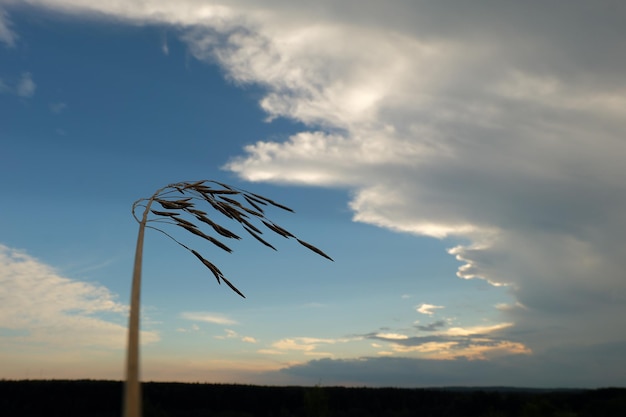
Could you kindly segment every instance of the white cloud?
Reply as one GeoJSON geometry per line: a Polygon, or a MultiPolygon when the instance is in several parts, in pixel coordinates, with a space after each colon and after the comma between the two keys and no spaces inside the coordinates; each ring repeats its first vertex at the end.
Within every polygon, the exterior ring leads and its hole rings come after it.
{"type": "Polygon", "coordinates": [[[14,46],[17,36],[11,29],[11,24],[8,18],[8,14],[0,7],[0,42],[4,43],[5,45],[10,47],[14,46]]]}
{"type": "MultiPolygon", "coordinates": [[[[354,219],[391,229],[441,238],[450,237],[469,241],[450,250],[464,264],[457,274],[463,278],[482,278],[495,285],[509,285],[518,302],[528,309],[509,312],[510,319],[533,333],[531,344],[544,347],[567,340],[583,343],[580,332],[563,332],[558,339],[540,323],[560,321],[563,328],[576,328],[576,320],[583,320],[605,342],[621,338],[614,333],[615,317],[623,316],[626,293],[622,237],[626,229],[626,170],[622,167],[626,154],[621,133],[626,129],[625,82],[619,71],[625,63],[606,54],[596,61],[590,58],[612,48],[623,49],[623,31],[614,20],[605,33],[582,44],[574,28],[561,21],[564,14],[579,21],[601,16],[601,7],[589,10],[579,1],[564,7],[539,7],[542,18],[540,25],[530,30],[536,16],[530,7],[517,10],[515,15],[495,6],[485,21],[479,13],[485,2],[474,3],[461,25],[433,26],[437,19],[454,20],[454,12],[427,2],[406,14],[415,19],[415,30],[373,22],[365,29],[336,15],[332,24],[299,22],[298,28],[261,22],[252,34],[242,34],[214,53],[236,80],[263,84],[270,90],[261,104],[271,116],[286,116],[309,124],[312,130],[294,135],[286,143],[260,141],[245,148],[246,155],[233,160],[227,167],[250,180],[353,188],[354,219]],[[494,25],[495,21],[510,21],[510,28],[494,25]],[[538,311],[539,320],[527,310],[538,311]],[[590,42],[600,49],[591,52],[590,42]]],[[[207,54],[201,35],[186,39],[207,54]]],[[[624,10],[613,11],[624,18],[624,10]]]]}
{"type": "Polygon", "coordinates": [[[334,339],[322,338],[300,337],[296,337],[292,338],[285,338],[272,343],[271,349],[265,349],[258,352],[268,354],[275,354],[300,353],[309,356],[322,356],[331,357],[335,354],[325,351],[319,351],[318,348],[322,346],[334,345],[338,343],[345,343],[350,341],[352,339],[334,339]]]}
{"type": "Polygon", "coordinates": [[[376,336],[380,338],[395,340],[399,340],[406,339],[409,337],[403,334],[393,333],[378,333],[376,336]]]}
{"type": "MultiPolygon", "coordinates": [[[[104,287],[96,284],[69,279],[58,274],[55,269],[22,252],[0,244],[0,327],[14,331],[13,335],[2,337],[2,343],[18,346],[29,344],[40,344],[51,349],[76,349],[89,347],[113,349],[122,349],[125,345],[127,307],[116,300],[116,296],[104,287]],[[111,321],[98,317],[103,314],[110,314],[118,318],[111,321]]],[[[144,343],[154,342],[160,339],[153,331],[143,331],[141,337],[144,343]]]]}
{"type": "Polygon", "coordinates": [[[164,33],[161,46],[161,49],[164,55],[168,56],[169,54],[169,47],[167,37],[164,33]]]}
{"type": "Polygon", "coordinates": [[[435,309],[441,309],[445,307],[424,303],[416,307],[416,311],[422,314],[429,315],[433,315],[435,309]]]}
{"type": "Polygon", "coordinates": [[[238,322],[221,314],[217,313],[203,312],[184,312],[180,314],[180,317],[187,320],[204,322],[223,325],[234,325],[238,324],[238,322]]]}
{"type": "Polygon", "coordinates": [[[224,330],[226,334],[221,336],[215,336],[216,339],[227,339],[238,338],[239,336],[236,332],[230,329],[224,329],[224,330]]]}
{"type": "Polygon", "coordinates": [[[23,72],[20,79],[16,87],[16,94],[21,97],[28,98],[32,97],[34,94],[36,89],[36,85],[32,79],[32,75],[28,72],[23,72]]]}
{"type": "Polygon", "coordinates": [[[29,98],[33,96],[36,89],[36,85],[33,80],[31,73],[27,72],[23,72],[17,82],[11,82],[7,83],[0,78],[0,93],[7,93],[14,94],[20,97],[25,98],[29,98]]]}
{"type": "Polygon", "coordinates": [[[265,355],[282,355],[284,352],[274,349],[259,349],[257,352],[257,353],[265,355]]]}
{"type": "Polygon", "coordinates": [[[176,331],[179,332],[183,333],[192,332],[196,332],[200,330],[200,328],[198,325],[194,324],[188,328],[177,328],[176,331]]]}
{"type": "Polygon", "coordinates": [[[272,344],[274,348],[282,351],[287,350],[293,350],[310,352],[316,349],[318,345],[323,344],[332,344],[336,341],[331,339],[326,339],[303,337],[298,337],[296,338],[290,338],[282,339],[272,344]]]}
{"type": "MultiPolygon", "coordinates": [[[[441,360],[456,360],[460,358],[475,359],[492,359],[503,355],[520,354],[529,354],[533,351],[524,344],[518,341],[503,338],[505,331],[513,328],[513,323],[500,323],[489,325],[480,325],[461,327],[443,328],[443,322],[439,321],[427,326],[416,326],[417,332],[415,336],[409,336],[397,333],[372,333],[364,335],[365,338],[386,342],[386,348],[400,355],[409,357],[413,356],[441,360]],[[422,333],[427,329],[427,334],[422,333]]],[[[437,306],[425,305],[425,311],[437,306]]],[[[378,347],[382,346],[377,343],[371,346],[378,347]]]]}
{"type": "MultiPolygon", "coordinates": [[[[409,346],[397,344],[394,344],[392,348],[394,352],[406,353],[411,352],[416,352],[428,354],[436,354],[436,358],[440,359],[451,356],[452,350],[454,348],[458,345],[458,342],[452,341],[448,341],[446,342],[428,342],[413,346],[409,346]]],[[[458,357],[464,353],[455,349],[453,355],[458,357]]]]}
{"type": "Polygon", "coordinates": [[[501,323],[493,325],[487,326],[483,326],[459,327],[455,327],[449,328],[440,334],[452,336],[462,336],[481,335],[499,331],[513,326],[513,323],[501,323]]]}
{"type": "Polygon", "coordinates": [[[238,339],[246,343],[257,343],[257,341],[254,337],[248,336],[242,336],[240,335],[235,331],[231,329],[224,329],[224,330],[226,334],[225,335],[215,336],[216,339],[238,339]]]}

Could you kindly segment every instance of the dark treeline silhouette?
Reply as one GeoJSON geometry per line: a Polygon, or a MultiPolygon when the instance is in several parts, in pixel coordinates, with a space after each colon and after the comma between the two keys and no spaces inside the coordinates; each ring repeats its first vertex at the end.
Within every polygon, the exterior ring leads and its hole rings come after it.
{"type": "MultiPolygon", "coordinates": [[[[390,417],[401,416],[440,417],[449,416],[488,417],[511,416],[528,417],[532,416],[551,417],[623,417],[626,409],[626,388],[609,388],[590,390],[545,390],[498,388],[403,389],[393,388],[299,387],[289,387],[188,383],[162,383],[148,382],[143,384],[144,417],[292,417],[390,417]]],[[[121,415],[123,382],[88,380],[0,380],[0,415],[7,417],[110,417],[121,415]]]]}

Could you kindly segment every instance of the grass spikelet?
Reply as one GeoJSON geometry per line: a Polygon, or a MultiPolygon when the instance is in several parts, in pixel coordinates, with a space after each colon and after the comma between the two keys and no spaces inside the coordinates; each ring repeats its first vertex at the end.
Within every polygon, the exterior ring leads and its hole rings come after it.
{"type": "Polygon", "coordinates": [[[204,216],[208,214],[207,213],[201,210],[190,208],[185,209],[185,210],[197,216],[200,215],[204,216]]]}
{"type": "Polygon", "coordinates": [[[232,249],[220,241],[210,236],[204,235],[210,242],[224,250],[229,253],[233,252],[232,251],[232,249]]]}
{"type": "Polygon", "coordinates": [[[252,236],[257,240],[266,246],[269,247],[274,250],[277,251],[277,249],[272,245],[263,239],[251,230],[245,226],[242,227],[252,236]]]}
{"type": "Polygon", "coordinates": [[[192,189],[202,185],[207,180],[202,180],[200,181],[199,181],[191,183],[187,183],[183,186],[183,190],[184,189],[192,188],[192,189]]]}
{"type": "Polygon", "coordinates": [[[178,215],[178,213],[174,212],[164,212],[151,209],[150,211],[155,215],[164,216],[174,217],[178,215]]]}
{"type": "Polygon", "coordinates": [[[183,223],[177,224],[192,233],[208,241],[229,253],[231,253],[232,249],[220,241],[216,239],[211,236],[207,235],[200,230],[195,227],[189,226],[183,223]]]}
{"type": "Polygon", "coordinates": [[[218,198],[234,206],[241,207],[242,207],[242,205],[239,201],[226,197],[220,195],[218,198]]]}
{"type": "Polygon", "coordinates": [[[235,217],[219,204],[218,203],[220,202],[217,202],[210,198],[205,198],[205,199],[213,208],[221,213],[227,217],[233,219],[235,219],[235,217]]]}
{"type": "Polygon", "coordinates": [[[266,205],[266,203],[257,200],[256,202],[248,196],[245,194],[243,194],[244,199],[255,209],[259,212],[262,213],[264,213],[264,211],[257,203],[264,205],[266,205]]]}
{"type": "Polygon", "coordinates": [[[288,207],[274,201],[270,199],[254,193],[249,193],[248,195],[264,201],[274,206],[290,212],[294,212],[295,211],[288,207]]]}
{"type": "Polygon", "coordinates": [[[179,224],[184,224],[190,227],[197,228],[197,226],[191,222],[188,221],[184,219],[174,216],[171,217],[179,224]]]}
{"type": "Polygon", "coordinates": [[[217,204],[223,208],[224,210],[230,214],[232,218],[236,219],[238,221],[242,221],[244,217],[248,217],[243,213],[242,213],[235,208],[230,205],[219,201],[215,203],[217,204]]]}
{"type": "Polygon", "coordinates": [[[222,275],[222,280],[235,292],[243,298],[246,298],[244,294],[237,289],[232,283],[223,276],[222,275]]]}
{"type": "Polygon", "coordinates": [[[322,251],[316,247],[308,243],[297,238],[296,239],[299,243],[307,248],[323,257],[328,259],[332,261],[334,261],[334,260],[322,251]]]}
{"type": "Polygon", "coordinates": [[[264,211],[261,208],[256,206],[255,203],[263,206],[267,206],[266,202],[260,199],[255,197],[248,194],[244,194],[243,196],[250,205],[255,207],[255,208],[260,211],[264,211]]]}
{"type": "Polygon", "coordinates": [[[224,279],[222,272],[213,264],[200,255],[199,253],[192,249],[191,252],[210,270],[213,274],[217,280],[218,284],[221,284],[220,279],[224,279]]]}
{"type": "Polygon", "coordinates": [[[205,216],[199,215],[195,217],[201,221],[209,225],[219,234],[225,237],[229,238],[233,238],[238,240],[241,239],[239,236],[227,229],[217,224],[212,221],[207,217],[205,216]]]}
{"type": "Polygon", "coordinates": [[[279,226],[273,223],[267,222],[269,221],[262,220],[263,224],[271,230],[280,235],[286,238],[295,237],[295,236],[286,230],[279,226]]]}
{"type": "Polygon", "coordinates": [[[218,181],[212,180],[210,182],[217,184],[226,189],[238,192],[239,191],[234,190],[233,187],[230,186],[224,183],[218,181]]]}
{"type": "Polygon", "coordinates": [[[235,194],[239,194],[239,192],[234,190],[219,190],[213,189],[206,187],[201,187],[196,189],[198,190],[196,191],[213,195],[235,194]]]}
{"type": "Polygon", "coordinates": [[[251,214],[257,217],[262,218],[264,217],[264,214],[261,212],[256,211],[244,206],[241,206],[241,207],[246,213],[251,214]]]}
{"type": "Polygon", "coordinates": [[[179,204],[176,203],[171,201],[158,199],[155,199],[155,201],[159,203],[163,208],[168,209],[180,209],[185,208],[179,204]]]}
{"type": "Polygon", "coordinates": [[[193,207],[194,204],[189,202],[192,198],[190,196],[189,198],[178,200],[173,201],[172,203],[178,204],[181,208],[188,208],[193,207]]]}
{"type": "Polygon", "coordinates": [[[242,225],[246,226],[253,230],[255,232],[259,234],[263,234],[263,232],[251,223],[245,219],[240,219],[240,223],[242,223],[242,225]]]}

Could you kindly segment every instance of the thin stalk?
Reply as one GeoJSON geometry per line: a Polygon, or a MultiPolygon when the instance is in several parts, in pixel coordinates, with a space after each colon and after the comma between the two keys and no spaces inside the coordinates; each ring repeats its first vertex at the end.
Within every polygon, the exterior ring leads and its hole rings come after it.
{"type": "Polygon", "coordinates": [[[127,346],[126,370],[123,417],[141,417],[142,413],[141,400],[141,390],[139,378],[139,340],[140,318],[140,306],[142,263],[143,248],[145,229],[151,204],[161,190],[158,190],[147,202],[139,228],[134,263],[131,296],[127,346]]]}
{"type": "Polygon", "coordinates": [[[203,184],[206,180],[191,183],[187,182],[171,184],[158,190],[148,199],[137,200],[132,207],[132,214],[139,224],[139,229],[134,264],[131,294],[129,319],[123,412],[123,417],[141,417],[142,412],[141,401],[139,346],[140,326],[140,304],[144,234],[146,228],[153,228],[169,237],[197,257],[213,274],[219,283],[222,279],[231,289],[244,298],[243,294],[228,281],[217,267],[205,259],[197,252],[191,249],[161,229],[147,225],[151,206],[155,200],[165,209],[172,211],[160,212],[155,210],[152,214],[162,217],[150,220],[182,227],[188,232],[207,240],[212,244],[230,253],[230,248],[221,241],[203,232],[193,223],[178,216],[182,214],[194,215],[196,219],[211,226],[218,234],[227,238],[240,239],[238,235],[213,222],[207,217],[205,212],[195,209],[193,200],[204,201],[217,211],[228,218],[237,222],[258,241],[271,248],[276,249],[259,235],[263,232],[253,225],[249,214],[260,220],[264,225],[275,233],[287,238],[294,238],[303,246],[332,261],[330,257],[314,246],[297,238],[289,232],[265,218],[261,206],[270,205],[289,211],[294,211],[289,208],[259,195],[245,192],[218,182],[212,181],[225,189],[217,190],[203,184]],[[243,197],[255,210],[251,209],[235,199],[223,196],[228,194],[243,197]],[[137,217],[136,210],[140,207],[145,208],[141,220],[137,217]],[[181,194],[184,198],[175,199],[170,195],[174,190],[181,194]]]}

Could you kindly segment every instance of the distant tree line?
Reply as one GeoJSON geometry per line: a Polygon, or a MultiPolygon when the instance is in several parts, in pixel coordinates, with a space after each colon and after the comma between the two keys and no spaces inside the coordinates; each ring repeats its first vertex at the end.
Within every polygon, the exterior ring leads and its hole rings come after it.
{"type": "MultiPolygon", "coordinates": [[[[148,382],[143,385],[144,417],[367,417],[444,417],[449,416],[466,417],[623,417],[626,409],[626,388],[611,388],[591,390],[533,390],[494,388],[450,389],[347,388],[343,387],[289,387],[187,383],[160,383],[148,382]]],[[[26,380],[22,381],[0,380],[0,415],[8,417],[108,417],[121,415],[123,382],[87,380],[26,380]]]]}

